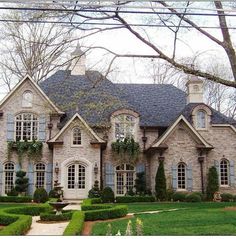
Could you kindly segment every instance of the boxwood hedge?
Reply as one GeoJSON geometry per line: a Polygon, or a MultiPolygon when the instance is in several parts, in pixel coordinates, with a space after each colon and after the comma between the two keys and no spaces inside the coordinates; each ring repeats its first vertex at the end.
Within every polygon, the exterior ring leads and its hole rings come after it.
{"type": "Polygon", "coordinates": [[[71,219],[73,214],[76,211],[69,210],[71,211],[67,210],[69,211],[63,211],[61,215],[55,215],[57,214],[53,211],[40,213],[40,220],[45,221],[67,221],[71,219]]]}
{"type": "Polygon", "coordinates": [[[32,197],[28,196],[19,196],[21,197],[17,196],[0,196],[0,202],[9,202],[24,203],[30,202],[32,201],[32,197]]]}
{"type": "Polygon", "coordinates": [[[116,199],[116,203],[126,203],[141,202],[153,202],[155,201],[155,197],[153,196],[117,196],[116,199]]]}

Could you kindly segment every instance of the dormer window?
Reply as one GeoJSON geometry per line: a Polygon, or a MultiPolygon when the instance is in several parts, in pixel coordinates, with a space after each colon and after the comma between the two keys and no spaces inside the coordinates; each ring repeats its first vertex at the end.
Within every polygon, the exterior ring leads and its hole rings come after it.
{"type": "Polygon", "coordinates": [[[81,145],[81,131],[79,127],[75,127],[74,129],[73,127],[72,134],[72,144],[75,145],[81,145]]]}
{"type": "Polygon", "coordinates": [[[23,94],[22,103],[22,107],[32,107],[33,97],[33,95],[31,91],[25,91],[23,94]]]}
{"type": "Polygon", "coordinates": [[[134,136],[134,131],[135,119],[133,116],[125,114],[120,114],[122,115],[118,115],[115,119],[115,138],[120,140],[124,140],[126,138],[133,138],[134,136]]]}
{"type": "Polygon", "coordinates": [[[199,110],[197,113],[197,128],[204,129],[206,128],[206,112],[202,110],[199,110]]]}

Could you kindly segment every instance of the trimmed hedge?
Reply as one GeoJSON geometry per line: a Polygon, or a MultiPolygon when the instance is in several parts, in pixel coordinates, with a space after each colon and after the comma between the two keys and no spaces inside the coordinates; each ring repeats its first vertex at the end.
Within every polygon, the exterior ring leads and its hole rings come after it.
{"type": "Polygon", "coordinates": [[[70,223],[67,226],[63,234],[63,236],[72,236],[81,235],[85,218],[85,216],[84,212],[80,211],[77,211],[73,213],[70,223]]]}
{"type": "Polygon", "coordinates": [[[10,224],[18,220],[18,217],[16,216],[4,214],[0,214],[0,224],[5,226],[10,224]]]}
{"type": "Polygon", "coordinates": [[[155,197],[153,196],[117,196],[116,199],[116,203],[126,203],[141,202],[153,202],[155,201],[155,197]]]}
{"type": "Polygon", "coordinates": [[[123,205],[119,205],[111,208],[95,210],[85,211],[85,221],[89,221],[102,220],[116,218],[123,217],[127,215],[128,211],[128,210],[127,206],[123,205]]]}
{"type": "Polygon", "coordinates": [[[187,202],[201,202],[201,198],[199,194],[193,193],[186,195],[185,199],[186,201],[187,202]]]}
{"type": "Polygon", "coordinates": [[[0,236],[8,236],[23,235],[30,229],[32,222],[32,217],[27,215],[20,215],[17,217],[16,217],[9,215],[2,214],[1,216],[0,214],[0,221],[2,221],[2,220],[6,222],[7,221],[15,220],[15,221],[11,223],[11,224],[4,228],[0,231],[0,236]],[[7,218],[8,216],[8,220],[7,218]]]}
{"type": "Polygon", "coordinates": [[[81,205],[82,206],[86,206],[94,204],[98,204],[102,203],[102,202],[101,198],[91,198],[87,199],[84,199],[81,205]]]}
{"type": "Polygon", "coordinates": [[[184,202],[185,201],[186,193],[177,192],[175,193],[174,193],[172,197],[173,199],[173,201],[177,201],[184,202]]]}
{"type": "Polygon", "coordinates": [[[71,220],[72,216],[74,212],[75,211],[69,210],[71,211],[62,211],[62,214],[60,215],[56,215],[56,212],[52,211],[53,212],[48,212],[40,213],[40,220],[45,221],[66,221],[71,220]]]}
{"type": "Polygon", "coordinates": [[[0,196],[0,202],[9,202],[24,203],[30,202],[32,201],[32,197],[28,196],[0,196]]]}
{"type": "Polygon", "coordinates": [[[105,204],[100,205],[98,204],[95,204],[91,205],[81,205],[81,210],[84,211],[97,210],[102,209],[106,209],[114,207],[113,205],[105,204]]]}
{"type": "Polygon", "coordinates": [[[221,196],[222,201],[225,202],[230,202],[234,200],[234,196],[232,194],[228,193],[222,193],[221,196]]]}

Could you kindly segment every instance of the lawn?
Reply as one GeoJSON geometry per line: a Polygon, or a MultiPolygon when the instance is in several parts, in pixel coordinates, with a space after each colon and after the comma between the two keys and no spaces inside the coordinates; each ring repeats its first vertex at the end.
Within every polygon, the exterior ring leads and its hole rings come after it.
{"type": "MultiPolygon", "coordinates": [[[[143,221],[143,227],[144,235],[236,235],[236,211],[224,211],[225,207],[236,206],[236,203],[136,203],[134,204],[128,204],[129,212],[138,213],[145,211],[151,211],[160,210],[160,213],[152,214],[138,214],[131,220],[134,227],[137,216],[143,221]],[[173,211],[165,211],[173,208],[181,210],[173,211]]],[[[115,235],[120,230],[121,234],[124,235],[128,220],[124,219],[111,222],[112,228],[112,234],[115,235]]],[[[108,222],[102,222],[94,224],[92,231],[92,235],[106,235],[108,222]]]]}

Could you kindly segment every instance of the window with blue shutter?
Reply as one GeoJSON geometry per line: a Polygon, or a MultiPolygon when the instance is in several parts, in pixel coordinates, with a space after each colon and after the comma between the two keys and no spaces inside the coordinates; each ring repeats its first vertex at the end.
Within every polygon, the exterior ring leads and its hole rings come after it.
{"type": "Polygon", "coordinates": [[[145,171],[145,164],[143,163],[139,163],[138,165],[137,163],[136,169],[136,173],[146,172],[145,171]]]}
{"type": "Polygon", "coordinates": [[[188,191],[192,191],[193,185],[192,170],[192,166],[190,165],[188,165],[186,171],[187,169],[187,189],[188,191]]]}
{"type": "Polygon", "coordinates": [[[7,114],[7,141],[14,141],[14,126],[15,128],[14,123],[14,115],[12,114],[7,114]]]}
{"type": "Polygon", "coordinates": [[[46,141],[46,119],[45,115],[40,115],[39,120],[39,129],[38,136],[38,140],[44,142],[46,141]]]}
{"type": "Polygon", "coordinates": [[[52,189],[52,175],[53,165],[52,163],[48,163],[46,167],[46,191],[49,193],[52,189]]]}
{"type": "Polygon", "coordinates": [[[29,195],[33,195],[34,191],[34,166],[32,162],[29,162],[28,164],[28,168],[27,177],[29,178],[28,193],[29,195]]]}
{"type": "Polygon", "coordinates": [[[234,161],[232,160],[230,160],[230,169],[229,167],[230,171],[230,186],[234,187],[233,186],[235,185],[235,178],[234,165],[234,161]]]}
{"type": "Polygon", "coordinates": [[[110,163],[106,163],[105,166],[105,187],[109,187],[112,188],[113,192],[114,190],[114,168],[112,164],[110,163]]]}
{"type": "Polygon", "coordinates": [[[177,189],[177,165],[173,165],[172,168],[172,186],[174,191],[178,190],[177,189]]]}

